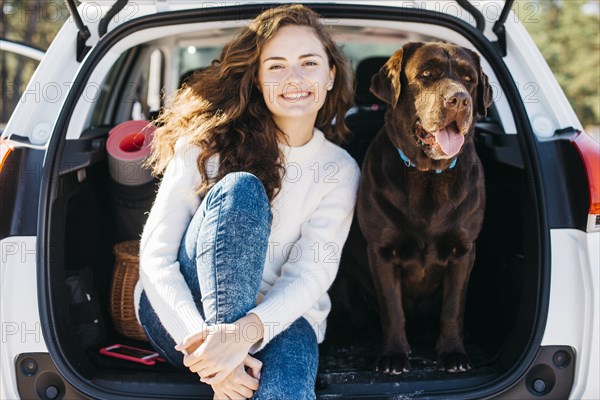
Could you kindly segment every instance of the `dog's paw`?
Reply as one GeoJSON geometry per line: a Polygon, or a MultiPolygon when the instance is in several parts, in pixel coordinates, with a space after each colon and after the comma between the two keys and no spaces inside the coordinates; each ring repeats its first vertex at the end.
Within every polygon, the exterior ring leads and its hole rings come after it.
{"type": "Polygon", "coordinates": [[[463,352],[448,352],[450,353],[439,354],[437,361],[438,369],[442,371],[451,372],[462,372],[470,370],[472,368],[468,356],[463,352]]]}
{"type": "Polygon", "coordinates": [[[410,370],[411,367],[408,355],[404,354],[385,354],[380,356],[377,362],[376,371],[392,375],[399,375],[410,370]]]}

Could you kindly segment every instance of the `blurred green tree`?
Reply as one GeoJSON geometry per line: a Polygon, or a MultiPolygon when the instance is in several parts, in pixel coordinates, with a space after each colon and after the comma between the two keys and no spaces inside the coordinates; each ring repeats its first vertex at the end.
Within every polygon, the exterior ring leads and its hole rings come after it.
{"type": "MultiPolygon", "coordinates": [[[[536,3],[535,7],[539,9],[539,13],[533,18],[528,18],[524,23],[545,58],[583,125],[600,125],[600,18],[598,1],[564,0],[544,0],[536,3]]],[[[531,7],[532,2],[517,1],[515,7],[531,7]]]]}

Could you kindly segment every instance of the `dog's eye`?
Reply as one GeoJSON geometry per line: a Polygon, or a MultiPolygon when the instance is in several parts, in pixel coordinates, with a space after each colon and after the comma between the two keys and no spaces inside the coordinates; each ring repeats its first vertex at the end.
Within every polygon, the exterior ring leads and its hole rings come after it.
{"type": "Polygon", "coordinates": [[[422,77],[430,77],[431,75],[431,71],[429,70],[424,70],[421,74],[422,77]]]}

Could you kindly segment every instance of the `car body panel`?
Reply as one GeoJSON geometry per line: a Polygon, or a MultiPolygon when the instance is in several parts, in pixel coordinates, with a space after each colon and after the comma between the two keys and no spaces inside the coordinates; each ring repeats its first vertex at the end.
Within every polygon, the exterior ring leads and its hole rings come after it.
{"type": "Polygon", "coordinates": [[[600,308],[600,252],[600,233],[586,234],[580,230],[552,230],[552,278],[550,302],[546,327],[542,345],[570,345],[575,349],[577,356],[575,377],[575,383],[571,395],[572,399],[588,399],[597,398],[600,388],[597,377],[600,376],[600,350],[598,340],[600,336],[600,325],[598,315],[600,308]],[[574,330],[568,327],[579,327],[574,330]]]}
{"type": "Polygon", "coordinates": [[[0,308],[2,318],[1,325],[0,362],[1,379],[0,398],[5,399],[18,399],[14,361],[19,354],[27,352],[48,352],[42,332],[39,314],[37,279],[36,238],[12,236],[0,241],[1,256],[0,263],[0,293],[2,293],[2,300],[0,308]]]}

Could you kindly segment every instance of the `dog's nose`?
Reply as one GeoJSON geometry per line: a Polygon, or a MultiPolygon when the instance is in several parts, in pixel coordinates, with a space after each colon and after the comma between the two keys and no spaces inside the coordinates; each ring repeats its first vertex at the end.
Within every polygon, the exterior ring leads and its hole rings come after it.
{"type": "Polygon", "coordinates": [[[453,109],[461,109],[465,108],[470,107],[471,102],[468,93],[463,91],[464,92],[457,92],[445,98],[445,107],[453,109]]]}

